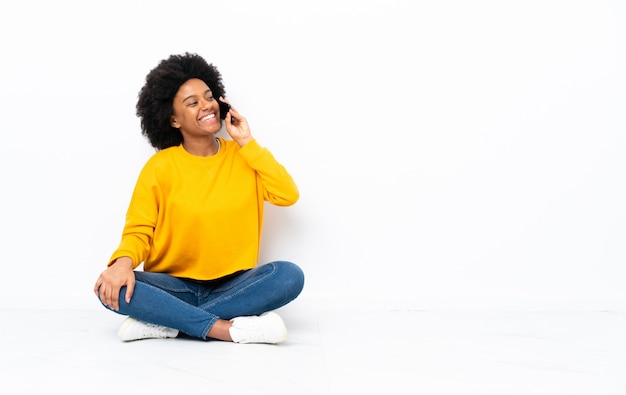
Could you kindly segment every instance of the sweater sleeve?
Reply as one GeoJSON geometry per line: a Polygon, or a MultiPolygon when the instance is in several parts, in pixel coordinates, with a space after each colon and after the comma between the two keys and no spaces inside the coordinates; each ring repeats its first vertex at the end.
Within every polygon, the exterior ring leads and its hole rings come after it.
{"type": "Polygon", "coordinates": [[[274,157],[268,149],[261,147],[257,141],[254,139],[241,148],[239,152],[247,162],[256,172],[263,188],[263,198],[270,203],[279,206],[289,206],[294,204],[299,198],[299,191],[292,177],[287,171],[274,157]]]}
{"type": "Polygon", "coordinates": [[[127,212],[121,240],[118,247],[109,260],[109,266],[119,257],[127,256],[131,258],[133,263],[133,269],[141,264],[148,254],[153,236],[158,214],[158,207],[160,196],[160,190],[156,175],[156,171],[149,161],[141,172],[136,183],[127,212]]]}

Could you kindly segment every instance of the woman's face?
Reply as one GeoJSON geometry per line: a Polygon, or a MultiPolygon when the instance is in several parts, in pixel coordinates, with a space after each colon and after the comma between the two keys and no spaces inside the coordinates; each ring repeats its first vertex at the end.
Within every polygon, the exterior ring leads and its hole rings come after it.
{"type": "Polygon", "coordinates": [[[219,115],[219,107],[217,99],[213,98],[212,92],[205,82],[199,79],[194,78],[187,81],[180,86],[173,100],[173,114],[171,120],[171,125],[181,131],[184,139],[212,136],[221,129],[221,123],[219,115]]]}

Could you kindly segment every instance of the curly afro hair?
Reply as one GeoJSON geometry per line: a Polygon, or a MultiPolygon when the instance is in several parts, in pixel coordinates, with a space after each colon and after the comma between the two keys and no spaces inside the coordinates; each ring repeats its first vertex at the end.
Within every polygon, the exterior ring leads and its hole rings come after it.
{"type": "Polygon", "coordinates": [[[212,91],[214,98],[226,97],[221,75],[215,66],[206,62],[201,56],[187,52],[180,55],[172,55],[168,58],[160,61],[158,65],[148,73],[144,86],[140,90],[136,107],[136,114],[140,118],[142,134],[147,137],[153,147],[159,150],[182,144],[183,139],[182,134],[178,129],[171,126],[170,121],[173,111],[173,100],[180,86],[190,79],[195,78],[203,80],[212,91]]]}

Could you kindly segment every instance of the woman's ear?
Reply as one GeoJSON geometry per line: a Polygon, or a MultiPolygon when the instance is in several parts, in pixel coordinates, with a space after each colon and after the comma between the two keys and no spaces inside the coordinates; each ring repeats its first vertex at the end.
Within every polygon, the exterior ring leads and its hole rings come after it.
{"type": "Polygon", "coordinates": [[[171,116],[170,121],[171,126],[175,128],[180,128],[180,125],[176,120],[174,116],[171,116]]]}

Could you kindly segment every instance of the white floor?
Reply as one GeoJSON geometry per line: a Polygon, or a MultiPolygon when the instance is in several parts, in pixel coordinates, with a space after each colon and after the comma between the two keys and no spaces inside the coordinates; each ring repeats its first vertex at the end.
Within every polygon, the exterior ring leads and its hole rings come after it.
{"type": "Polygon", "coordinates": [[[247,345],[187,339],[148,340],[124,343],[117,339],[116,331],[123,318],[99,308],[91,310],[2,310],[0,384],[2,394],[271,394],[393,394],[526,395],[547,394],[626,395],[626,313],[609,311],[572,312],[442,311],[392,311],[280,310],[290,330],[289,340],[281,345],[247,345]]]}

